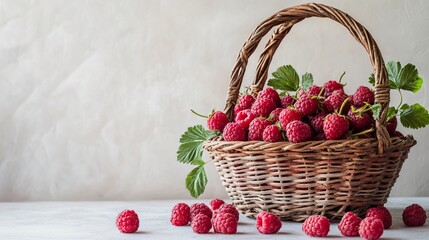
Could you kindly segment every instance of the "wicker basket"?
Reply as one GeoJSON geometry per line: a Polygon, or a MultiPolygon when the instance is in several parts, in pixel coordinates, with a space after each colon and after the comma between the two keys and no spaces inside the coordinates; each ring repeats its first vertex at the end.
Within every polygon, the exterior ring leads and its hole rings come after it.
{"type": "Polygon", "coordinates": [[[261,211],[273,212],[285,220],[302,221],[309,216],[316,214],[324,215],[331,219],[340,218],[345,212],[352,211],[360,215],[364,214],[367,208],[385,203],[411,147],[417,143],[411,135],[401,138],[390,138],[385,127],[389,100],[389,92],[387,74],[379,48],[369,32],[360,24],[348,15],[337,9],[320,4],[311,3],[288,8],[280,11],[264,21],[256,28],[242,48],[232,72],[225,110],[229,118],[233,119],[233,110],[237,100],[249,56],[253,53],[260,41],[273,27],[277,26],[260,57],[255,80],[251,87],[254,96],[262,90],[267,78],[269,65],[276,50],[282,40],[295,24],[307,18],[314,17],[329,18],[343,25],[367,51],[376,77],[375,102],[381,104],[380,118],[376,123],[376,138],[351,140],[317,141],[310,141],[299,143],[282,142],[274,143],[259,141],[228,142],[218,138],[203,143],[212,158],[230,198],[241,213],[249,217],[254,217],[261,211]]]}

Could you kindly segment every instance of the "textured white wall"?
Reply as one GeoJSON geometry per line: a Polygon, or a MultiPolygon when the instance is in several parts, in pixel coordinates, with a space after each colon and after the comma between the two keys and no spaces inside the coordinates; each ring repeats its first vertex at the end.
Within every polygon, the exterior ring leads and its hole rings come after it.
{"type": "MultiPolygon", "coordinates": [[[[184,198],[189,196],[184,186],[184,179],[191,166],[177,164],[175,154],[180,136],[187,126],[204,122],[190,113],[191,108],[203,112],[223,108],[230,72],[239,49],[258,23],[282,8],[297,4],[303,1],[276,1],[242,0],[202,1],[198,0],[170,1],[147,0],[141,1],[34,1],[2,0],[0,4],[0,200],[74,200],[184,198]]],[[[362,47],[338,24],[326,19],[309,19],[296,26],[282,44],[272,64],[272,70],[283,64],[293,64],[301,73],[311,70],[319,83],[338,76],[345,70],[348,91],[366,83],[372,68],[362,47]]],[[[398,60],[416,64],[424,78],[429,81],[429,14],[429,1],[338,1],[323,1],[347,12],[369,29],[378,43],[386,60],[398,60]]],[[[412,150],[393,191],[393,195],[429,195],[429,162],[426,152],[428,148],[428,129],[417,131],[404,131],[413,134],[419,143],[412,150]]],[[[209,185],[203,197],[226,197],[213,165],[209,164],[209,185]]],[[[417,101],[429,108],[427,97],[429,82],[424,87],[416,96],[405,95],[410,102],[417,101]]],[[[247,86],[251,82],[256,64],[253,58],[246,76],[247,86]]],[[[397,103],[397,97],[393,96],[393,103],[397,103]]]]}

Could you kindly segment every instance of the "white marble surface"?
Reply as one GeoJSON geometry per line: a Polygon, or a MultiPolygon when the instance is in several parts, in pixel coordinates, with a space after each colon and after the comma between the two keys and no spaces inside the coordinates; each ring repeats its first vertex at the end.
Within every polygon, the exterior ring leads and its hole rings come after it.
{"type": "MultiPolygon", "coordinates": [[[[255,227],[255,220],[241,216],[238,227],[238,233],[234,235],[224,235],[211,233],[202,235],[194,234],[189,226],[183,227],[175,227],[170,224],[169,219],[171,209],[179,200],[162,201],[116,202],[48,202],[0,203],[0,239],[4,240],[59,239],[101,239],[105,240],[113,239],[195,239],[312,239],[302,233],[300,223],[288,222],[283,222],[283,227],[277,235],[263,235],[258,233],[255,227]],[[115,225],[115,219],[118,213],[124,209],[133,209],[139,214],[140,222],[140,227],[138,232],[134,234],[123,234],[118,231],[115,225]]],[[[429,239],[429,221],[425,226],[414,228],[407,228],[402,222],[401,214],[404,208],[413,203],[420,203],[428,212],[429,208],[429,198],[390,198],[387,206],[393,216],[393,224],[391,229],[385,231],[381,239],[388,240],[413,239],[418,240],[429,239]]],[[[332,223],[328,239],[358,239],[356,238],[346,238],[342,236],[337,228],[338,223],[332,223]]],[[[201,200],[200,202],[208,203],[208,200],[201,200]]],[[[185,201],[190,204],[197,201],[185,201]]]]}

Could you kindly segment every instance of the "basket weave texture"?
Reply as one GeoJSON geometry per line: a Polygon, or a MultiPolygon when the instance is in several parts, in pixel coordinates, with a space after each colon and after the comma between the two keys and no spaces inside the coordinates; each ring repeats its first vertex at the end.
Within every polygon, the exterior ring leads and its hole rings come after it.
{"type": "Polygon", "coordinates": [[[390,97],[387,74],[382,56],[376,42],[365,28],[347,14],[335,8],[320,4],[310,3],[283,9],[264,21],[254,31],[242,47],[232,72],[225,111],[231,120],[234,114],[233,110],[238,98],[239,92],[249,57],[255,50],[261,40],[272,28],[277,26],[260,57],[256,73],[256,77],[251,87],[254,96],[263,89],[268,75],[268,69],[273,56],[280,43],[295,24],[307,18],[314,17],[330,18],[346,27],[355,39],[360,42],[367,52],[376,77],[375,102],[381,105],[380,117],[376,122],[376,138],[349,140],[311,141],[299,143],[281,142],[273,143],[258,141],[228,142],[218,138],[206,141],[203,146],[209,153],[217,169],[223,184],[233,203],[241,213],[249,217],[255,217],[260,211],[268,211],[276,214],[284,220],[302,221],[314,214],[324,215],[331,219],[341,218],[344,213],[351,211],[363,216],[368,207],[381,205],[385,203],[411,147],[417,143],[411,135],[401,138],[390,138],[385,126],[390,97]]]}

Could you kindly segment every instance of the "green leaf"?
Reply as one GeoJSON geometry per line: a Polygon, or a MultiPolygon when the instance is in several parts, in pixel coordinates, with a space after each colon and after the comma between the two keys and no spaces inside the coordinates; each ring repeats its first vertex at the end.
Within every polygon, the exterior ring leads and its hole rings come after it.
{"type": "Polygon", "coordinates": [[[373,114],[373,117],[376,121],[379,117],[380,112],[381,108],[381,105],[379,104],[373,104],[375,105],[371,105],[370,108],[372,110],[373,114]]]}
{"type": "Polygon", "coordinates": [[[386,64],[386,68],[388,75],[389,80],[393,81],[391,82],[396,82],[396,78],[397,78],[399,73],[401,69],[401,65],[400,62],[390,61],[387,63],[386,64]]]}
{"type": "Polygon", "coordinates": [[[207,175],[204,168],[204,164],[202,164],[193,169],[187,176],[186,179],[186,187],[191,195],[192,197],[197,198],[204,192],[207,182],[207,175]]]}
{"type": "Polygon", "coordinates": [[[407,128],[411,128],[416,129],[424,127],[429,124],[429,114],[427,110],[419,104],[414,104],[405,108],[400,108],[404,110],[400,113],[400,120],[403,126],[407,128]]]}
{"type": "Polygon", "coordinates": [[[418,92],[421,88],[423,84],[424,80],[419,76],[417,76],[417,78],[406,83],[406,84],[401,88],[405,90],[412,91],[414,93],[418,92]]]}
{"type": "Polygon", "coordinates": [[[273,78],[268,81],[268,86],[270,86],[277,90],[290,91],[297,91],[299,88],[299,77],[295,69],[290,65],[285,65],[287,66],[282,66],[278,68],[275,72],[272,73],[273,77],[273,78]]]}
{"type": "Polygon", "coordinates": [[[407,64],[406,66],[402,68],[397,77],[395,80],[395,85],[396,83],[397,88],[406,90],[411,91],[418,91],[422,85],[422,81],[418,81],[418,72],[415,66],[411,64],[407,64]]]}
{"type": "Polygon", "coordinates": [[[373,85],[374,87],[375,85],[375,75],[372,73],[369,78],[369,83],[373,85]]]}
{"type": "Polygon", "coordinates": [[[210,139],[219,133],[215,131],[206,130],[202,125],[197,125],[192,127],[191,127],[182,135],[180,139],[180,143],[181,143],[177,152],[177,160],[182,163],[197,165],[201,164],[202,153],[203,155],[202,143],[206,140],[210,139]]]}
{"type": "Polygon", "coordinates": [[[394,117],[397,113],[397,111],[395,107],[389,107],[387,115],[387,121],[388,121],[394,117]]]}
{"type": "Polygon", "coordinates": [[[306,91],[312,86],[314,81],[313,76],[311,73],[305,73],[302,77],[302,85],[301,83],[302,88],[306,91]]]}

